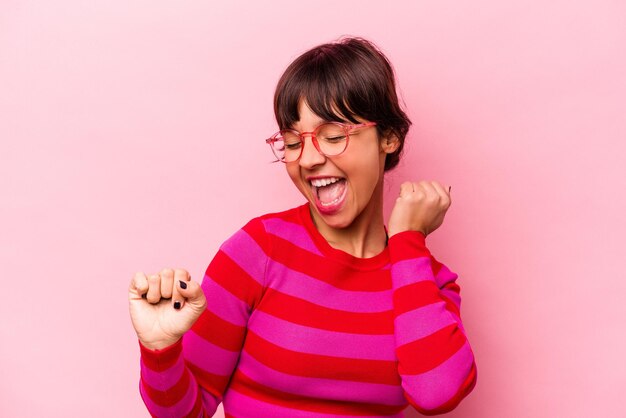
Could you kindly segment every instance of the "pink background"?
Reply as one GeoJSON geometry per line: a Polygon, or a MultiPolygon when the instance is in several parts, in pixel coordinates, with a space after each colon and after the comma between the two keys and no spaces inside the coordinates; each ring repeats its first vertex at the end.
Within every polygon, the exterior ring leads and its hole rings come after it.
{"type": "Polygon", "coordinates": [[[623,392],[626,387],[626,289],[623,272],[626,199],[623,162],[626,149],[626,3],[622,1],[389,1],[255,2],[66,0],[51,2],[4,0],[0,7],[0,233],[3,294],[0,306],[0,417],[147,416],[138,391],[138,345],[127,314],[127,286],[134,271],[154,272],[166,266],[187,268],[198,281],[221,242],[253,216],[294,206],[303,201],[279,164],[273,164],[263,139],[276,130],[271,100],[277,79],[289,62],[306,49],[344,34],[364,35],[378,44],[394,64],[408,112],[414,123],[404,161],[388,178],[389,202],[403,179],[434,179],[452,185],[453,203],[442,228],[427,239],[433,252],[461,276],[464,320],[478,363],[478,385],[450,417],[623,417],[623,392]]]}

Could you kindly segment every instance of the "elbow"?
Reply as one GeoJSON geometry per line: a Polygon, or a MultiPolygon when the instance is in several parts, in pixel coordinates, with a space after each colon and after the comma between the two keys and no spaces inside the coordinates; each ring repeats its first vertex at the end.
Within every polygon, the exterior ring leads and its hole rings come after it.
{"type": "Polygon", "coordinates": [[[431,396],[427,398],[422,396],[419,403],[412,399],[405,391],[405,395],[412,406],[420,413],[428,416],[444,414],[454,410],[461,402],[475,387],[477,380],[477,370],[475,362],[473,362],[470,370],[463,382],[454,395],[447,400],[442,402],[441,395],[442,391],[431,391],[431,396]]]}

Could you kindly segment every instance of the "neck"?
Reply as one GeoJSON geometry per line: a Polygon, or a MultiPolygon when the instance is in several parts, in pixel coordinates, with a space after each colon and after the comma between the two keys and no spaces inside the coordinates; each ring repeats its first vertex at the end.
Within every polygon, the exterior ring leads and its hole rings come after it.
{"type": "Polygon", "coordinates": [[[383,251],[386,245],[387,240],[387,236],[384,225],[383,212],[383,204],[382,181],[380,181],[376,188],[368,205],[354,220],[348,227],[339,229],[329,227],[322,221],[316,221],[315,216],[312,216],[313,221],[320,233],[332,247],[343,251],[356,257],[363,258],[369,258],[377,255],[383,251]]]}

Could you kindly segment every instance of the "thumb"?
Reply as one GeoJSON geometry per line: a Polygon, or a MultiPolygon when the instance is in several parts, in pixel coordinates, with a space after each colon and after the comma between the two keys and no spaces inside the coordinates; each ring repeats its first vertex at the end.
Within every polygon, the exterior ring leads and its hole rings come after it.
{"type": "Polygon", "coordinates": [[[193,281],[187,281],[179,280],[177,284],[177,289],[179,294],[185,299],[184,304],[188,305],[194,310],[198,312],[202,312],[206,307],[206,298],[203,291],[201,287],[197,282],[193,281]]]}

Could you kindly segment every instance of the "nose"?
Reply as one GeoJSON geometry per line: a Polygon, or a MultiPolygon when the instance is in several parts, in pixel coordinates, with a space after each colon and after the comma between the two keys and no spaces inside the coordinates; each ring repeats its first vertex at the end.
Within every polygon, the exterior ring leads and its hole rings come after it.
{"type": "Polygon", "coordinates": [[[325,162],[326,157],[318,151],[313,142],[313,138],[309,135],[309,142],[305,138],[303,141],[303,146],[302,153],[299,160],[299,165],[304,168],[308,169],[325,162]]]}

